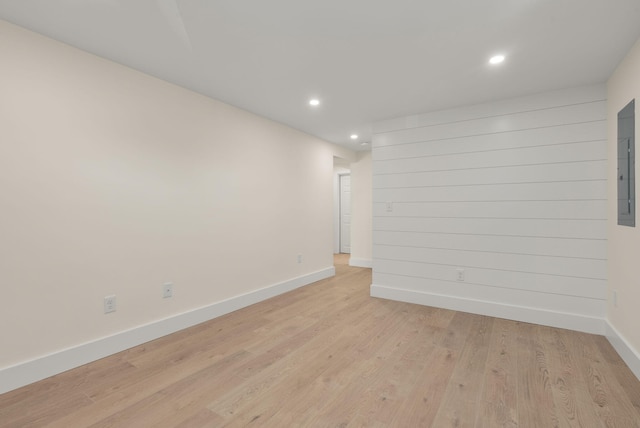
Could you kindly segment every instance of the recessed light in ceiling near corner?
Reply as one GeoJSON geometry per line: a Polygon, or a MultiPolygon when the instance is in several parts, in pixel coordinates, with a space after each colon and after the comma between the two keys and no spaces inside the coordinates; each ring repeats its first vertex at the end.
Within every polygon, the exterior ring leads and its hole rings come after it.
{"type": "Polygon", "coordinates": [[[354,140],[358,139],[358,135],[357,134],[353,134],[349,137],[353,140],[354,140]]]}
{"type": "Polygon", "coordinates": [[[318,106],[320,103],[321,102],[317,99],[311,99],[309,102],[310,105],[313,106],[318,106]]]}
{"type": "Polygon", "coordinates": [[[490,64],[495,65],[502,63],[505,59],[505,56],[503,55],[496,55],[492,57],[491,57],[489,61],[490,64]]]}

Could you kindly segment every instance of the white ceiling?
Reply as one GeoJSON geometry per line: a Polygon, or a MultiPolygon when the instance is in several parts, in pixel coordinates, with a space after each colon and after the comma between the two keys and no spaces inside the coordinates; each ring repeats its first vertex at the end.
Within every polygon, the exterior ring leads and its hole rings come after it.
{"type": "Polygon", "coordinates": [[[357,150],[371,138],[371,123],[379,120],[568,87],[605,82],[640,35],[640,0],[172,0],[0,0],[0,17],[4,19],[66,43],[328,140],[357,150]],[[499,67],[488,66],[488,58],[495,53],[506,53],[508,59],[499,67]],[[307,104],[310,97],[318,97],[323,103],[314,109],[307,104]],[[361,135],[357,143],[349,140],[352,133],[361,135]]]}

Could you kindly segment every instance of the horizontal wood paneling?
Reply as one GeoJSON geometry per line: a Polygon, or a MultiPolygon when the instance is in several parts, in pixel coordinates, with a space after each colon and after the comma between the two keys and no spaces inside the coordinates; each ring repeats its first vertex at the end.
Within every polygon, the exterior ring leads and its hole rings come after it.
{"type": "Polygon", "coordinates": [[[606,140],[557,145],[520,148],[515,148],[498,152],[475,152],[416,158],[389,160],[373,160],[373,166],[377,174],[392,174],[414,172],[436,171],[502,167],[563,162],[567,163],[600,160],[607,159],[607,149],[606,140]]]}
{"type": "Polygon", "coordinates": [[[467,235],[523,236],[554,238],[599,239],[606,239],[605,220],[585,220],[581,221],[569,220],[523,219],[485,219],[463,218],[436,218],[414,217],[374,217],[374,240],[378,231],[425,232],[436,232],[467,235]]]}
{"type": "Polygon", "coordinates": [[[607,242],[603,239],[578,239],[508,236],[433,233],[402,232],[386,231],[376,231],[374,245],[404,246],[424,248],[491,252],[565,257],[575,257],[589,259],[607,260],[607,242]]]}
{"type": "Polygon", "coordinates": [[[450,170],[396,173],[390,174],[378,174],[373,177],[373,189],[394,188],[405,188],[449,185],[490,184],[532,182],[549,182],[587,180],[598,180],[607,175],[607,160],[572,161],[564,162],[492,167],[488,168],[474,168],[450,170]]]}
{"type": "Polygon", "coordinates": [[[447,202],[443,201],[417,202],[393,202],[393,212],[388,212],[385,203],[377,202],[373,204],[373,216],[378,217],[406,217],[413,216],[427,218],[494,218],[553,219],[594,219],[603,220],[607,218],[606,200],[600,199],[596,200],[569,200],[523,201],[519,200],[509,201],[479,201],[447,202]]]}
{"type": "Polygon", "coordinates": [[[456,267],[484,268],[495,270],[504,270],[516,272],[536,273],[552,275],[599,279],[606,279],[606,260],[533,255],[514,253],[502,253],[478,251],[439,249],[396,246],[376,245],[374,252],[374,259],[379,259],[418,262],[426,261],[430,264],[435,264],[456,267]]]}
{"type": "Polygon", "coordinates": [[[377,189],[373,197],[373,202],[395,201],[400,202],[459,201],[524,201],[557,200],[563,201],[574,200],[606,200],[607,192],[607,183],[605,179],[589,181],[572,181],[533,183],[514,183],[479,185],[451,186],[407,188],[385,189],[377,189]]]}
{"type": "Polygon", "coordinates": [[[375,151],[375,161],[426,156],[436,156],[448,154],[465,153],[471,150],[475,152],[509,150],[509,149],[572,143],[600,140],[607,140],[606,131],[603,131],[602,121],[590,122],[517,131],[493,134],[442,140],[421,141],[394,145],[379,145],[375,151]],[[468,147],[472,140],[472,148],[468,147]]]}
{"type": "Polygon", "coordinates": [[[546,127],[552,127],[590,122],[604,121],[606,112],[606,101],[596,101],[586,103],[503,115],[498,117],[494,117],[456,121],[447,123],[400,130],[376,135],[373,147],[412,143],[416,142],[444,140],[463,137],[472,137],[482,135],[528,130],[546,127]]]}
{"type": "Polygon", "coordinates": [[[503,100],[494,102],[489,105],[483,104],[461,107],[452,109],[426,113],[380,121],[373,124],[374,134],[378,134],[410,128],[433,125],[483,117],[493,117],[518,112],[531,111],[550,108],[550,106],[559,106],[606,100],[607,96],[605,85],[594,85],[587,87],[579,87],[521,97],[514,99],[503,100]]]}
{"type": "MultiPolygon", "coordinates": [[[[497,287],[468,282],[459,282],[430,279],[428,292],[432,294],[455,296],[462,296],[466,299],[471,299],[479,301],[488,301],[511,306],[522,306],[524,301],[527,307],[544,307],[546,311],[565,312],[593,316],[603,316],[604,311],[600,300],[586,297],[560,294],[543,293],[536,291],[523,290],[510,287],[497,287]]],[[[423,290],[419,282],[406,277],[391,275],[374,279],[374,284],[379,284],[378,279],[385,281],[393,281],[399,288],[419,292],[423,290]]]]}
{"type": "Polygon", "coordinates": [[[374,283],[379,286],[465,299],[565,313],[578,313],[587,317],[603,317],[606,282],[607,159],[605,93],[603,87],[588,87],[386,121],[374,126],[373,151],[374,283]],[[456,281],[456,268],[465,269],[465,282],[456,281]]]}
{"type": "MultiPolygon", "coordinates": [[[[567,277],[539,274],[475,268],[466,268],[465,273],[465,283],[512,289],[533,291],[544,294],[551,299],[552,295],[559,294],[596,299],[603,299],[606,295],[604,280],[567,277]]],[[[389,260],[376,260],[373,282],[377,284],[392,284],[404,289],[410,289],[418,284],[426,284],[432,280],[456,282],[455,270],[450,269],[446,266],[412,262],[389,260]],[[405,278],[401,284],[399,278],[405,278]]]]}

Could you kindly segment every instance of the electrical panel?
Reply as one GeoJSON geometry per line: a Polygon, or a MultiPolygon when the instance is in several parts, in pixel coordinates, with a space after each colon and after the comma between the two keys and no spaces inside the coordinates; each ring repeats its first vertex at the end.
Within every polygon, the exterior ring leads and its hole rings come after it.
{"type": "Polygon", "coordinates": [[[618,129],[617,139],[618,143],[618,175],[617,179],[618,211],[618,224],[626,226],[635,227],[635,108],[634,110],[635,100],[633,100],[619,112],[617,121],[618,129]]]}

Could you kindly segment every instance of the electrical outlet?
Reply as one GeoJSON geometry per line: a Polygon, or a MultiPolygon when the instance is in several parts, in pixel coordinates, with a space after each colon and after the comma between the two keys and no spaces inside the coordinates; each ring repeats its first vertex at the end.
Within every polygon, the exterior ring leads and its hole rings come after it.
{"type": "Polygon", "coordinates": [[[298,264],[302,263],[303,258],[302,255],[298,255],[297,258],[297,262],[298,264]]]}
{"type": "Polygon", "coordinates": [[[116,310],[116,298],[115,294],[110,296],[106,296],[104,299],[104,312],[105,314],[115,312],[116,310]]]}
{"type": "Polygon", "coordinates": [[[464,282],[465,280],[465,270],[461,268],[457,268],[456,271],[457,274],[456,279],[457,281],[464,282]]]}
{"type": "Polygon", "coordinates": [[[386,211],[389,212],[393,212],[393,202],[389,201],[387,202],[385,202],[386,211]]]}
{"type": "Polygon", "coordinates": [[[169,282],[163,284],[163,298],[171,298],[173,295],[173,283],[169,282]]]}

